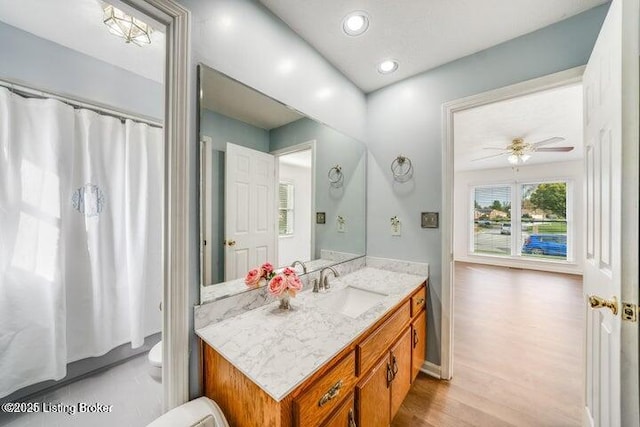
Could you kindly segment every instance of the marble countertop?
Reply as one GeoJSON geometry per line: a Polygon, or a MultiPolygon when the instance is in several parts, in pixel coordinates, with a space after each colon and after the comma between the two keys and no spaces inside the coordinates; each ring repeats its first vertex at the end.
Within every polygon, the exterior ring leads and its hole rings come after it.
{"type": "Polygon", "coordinates": [[[291,299],[292,311],[281,311],[276,300],[269,304],[197,330],[196,334],[277,401],[281,400],[322,366],[329,361],[364,331],[370,327],[419,286],[427,277],[366,267],[347,275],[331,280],[331,289],[326,293],[303,292],[291,299]],[[322,307],[321,300],[348,286],[358,287],[387,295],[378,303],[355,319],[322,307]]]}

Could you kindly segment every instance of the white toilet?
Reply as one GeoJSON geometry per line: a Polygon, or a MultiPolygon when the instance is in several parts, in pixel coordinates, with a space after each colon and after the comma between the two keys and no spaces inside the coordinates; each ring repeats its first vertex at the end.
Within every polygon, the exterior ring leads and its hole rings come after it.
{"type": "Polygon", "coordinates": [[[201,397],[175,408],[160,417],[146,427],[230,427],[220,408],[215,402],[206,397],[201,397]]]}
{"type": "Polygon", "coordinates": [[[160,341],[152,347],[148,354],[149,368],[149,373],[152,378],[160,383],[162,380],[162,341],[160,341]]]}

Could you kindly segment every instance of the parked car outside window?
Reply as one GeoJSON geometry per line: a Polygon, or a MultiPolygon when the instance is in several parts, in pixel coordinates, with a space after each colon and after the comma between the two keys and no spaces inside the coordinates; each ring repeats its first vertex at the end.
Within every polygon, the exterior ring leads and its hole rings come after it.
{"type": "Polygon", "coordinates": [[[558,234],[533,234],[526,239],[521,252],[524,254],[548,255],[557,256],[562,256],[566,257],[567,251],[566,235],[558,234]]]}
{"type": "Polygon", "coordinates": [[[500,234],[505,235],[510,235],[511,233],[511,224],[509,223],[503,223],[501,227],[501,229],[500,234]]]}

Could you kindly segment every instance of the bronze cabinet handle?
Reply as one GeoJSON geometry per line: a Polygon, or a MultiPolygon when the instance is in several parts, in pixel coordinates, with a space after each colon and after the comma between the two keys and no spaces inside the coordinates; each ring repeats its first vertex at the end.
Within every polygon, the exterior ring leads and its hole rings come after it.
{"type": "Polygon", "coordinates": [[[342,388],[343,384],[342,380],[340,380],[335,384],[322,396],[318,402],[318,406],[321,407],[325,404],[330,401],[334,398],[339,395],[340,389],[342,388]]]}
{"type": "Polygon", "coordinates": [[[392,370],[391,365],[388,361],[387,364],[387,387],[388,389],[390,385],[394,378],[394,376],[392,370]]]}
{"type": "Polygon", "coordinates": [[[416,305],[421,305],[423,304],[425,300],[424,298],[425,297],[421,298],[416,301],[416,305]]]}
{"type": "Polygon", "coordinates": [[[355,418],[354,413],[352,408],[349,409],[348,420],[348,427],[357,427],[355,420],[355,418]]]}
{"type": "Polygon", "coordinates": [[[417,345],[419,340],[417,330],[414,329],[413,334],[413,347],[415,348],[417,345]]]}
{"type": "Polygon", "coordinates": [[[398,372],[398,366],[396,357],[392,353],[392,366],[393,378],[394,380],[398,372]]]}

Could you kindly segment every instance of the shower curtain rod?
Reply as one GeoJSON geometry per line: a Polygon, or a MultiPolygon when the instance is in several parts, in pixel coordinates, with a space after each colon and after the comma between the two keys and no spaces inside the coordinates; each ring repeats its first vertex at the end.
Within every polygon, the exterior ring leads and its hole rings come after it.
{"type": "Polygon", "coordinates": [[[0,79],[0,86],[6,87],[10,91],[20,95],[26,95],[27,97],[48,98],[54,99],[76,108],[82,108],[90,110],[100,114],[111,116],[121,120],[129,119],[133,121],[146,124],[152,127],[163,128],[162,122],[146,117],[133,115],[125,112],[116,110],[105,106],[93,103],[89,103],[78,98],[71,97],[67,95],[63,96],[49,91],[27,86],[5,79],[0,79]]]}

